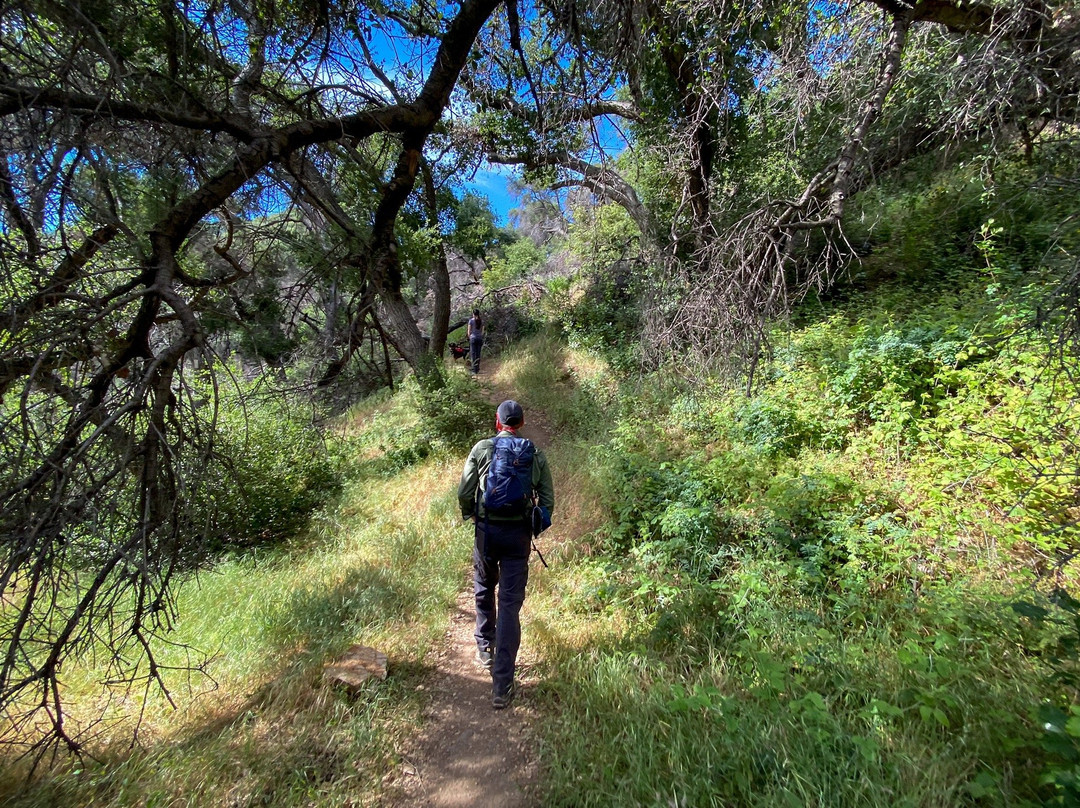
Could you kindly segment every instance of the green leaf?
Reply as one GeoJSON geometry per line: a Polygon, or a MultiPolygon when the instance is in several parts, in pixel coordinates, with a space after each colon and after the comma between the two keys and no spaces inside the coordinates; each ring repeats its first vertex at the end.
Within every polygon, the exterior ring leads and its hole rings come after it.
{"type": "Polygon", "coordinates": [[[1073,737],[1080,738],[1080,716],[1074,715],[1067,720],[1064,729],[1067,734],[1073,737]]]}
{"type": "Polygon", "coordinates": [[[1022,601],[1011,604],[1011,608],[1018,614],[1033,620],[1040,621],[1046,618],[1049,613],[1046,609],[1026,601],[1022,601]]]}

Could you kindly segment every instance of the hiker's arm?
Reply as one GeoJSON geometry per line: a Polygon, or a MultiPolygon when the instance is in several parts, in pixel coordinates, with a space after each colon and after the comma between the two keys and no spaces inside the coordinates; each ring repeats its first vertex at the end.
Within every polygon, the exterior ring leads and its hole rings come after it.
{"type": "Polygon", "coordinates": [[[479,464],[480,452],[478,452],[479,444],[474,447],[466,461],[458,488],[458,500],[463,519],[468,520],[474,515],[476,490],[479,482],[479,464]]]}
{"type": "Polygon", "coordinates": [[[542,453],[538,453],[535,468],[535,475],[534,486],[539,500],[539,504],[548,511],[549,516],[553,513],[555,502],[554,488],[551,473],[546,458],[542,453]]]}

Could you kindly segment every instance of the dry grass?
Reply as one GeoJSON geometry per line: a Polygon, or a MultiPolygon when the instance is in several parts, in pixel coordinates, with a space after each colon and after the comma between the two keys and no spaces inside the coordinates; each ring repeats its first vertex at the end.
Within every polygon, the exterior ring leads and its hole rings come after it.
{"type": "Polygon", "coordinates": [[[605,522],[605,514],[588,463],[583,461],[581,447],[557,445],[547,452],[555,482],[557,497],[556,517],[550,530],[544,534],[541,541],[556,548],[557,556],[569,560],[580,554],[588,554],[588,537],[605,522]]]}

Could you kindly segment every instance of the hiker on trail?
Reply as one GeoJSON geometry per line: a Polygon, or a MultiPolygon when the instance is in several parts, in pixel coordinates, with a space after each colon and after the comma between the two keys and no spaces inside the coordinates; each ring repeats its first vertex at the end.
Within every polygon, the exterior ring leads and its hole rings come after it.
{"type": "Polygon", "coordinates": [[[483,324],[479,309],[474,309],[472,318],[469,319],[467,326],[467,336],[470,350],[471,370],[472,375],[478,374],[480,363],[480,356],[483,343],[483,324]]]}
{"type": "Polygon", "coordinates": [[[514,697],[514,674],[521,633],[520,610],[524,601],[533,528],[532,523],[534,507],[541,509],[547,525],[554,506],[554,490],[550,470],[544,454],[517,432],[525,423],[523,410],[517,402],[508,399],[498,406],[496,414],[496,437],[478,442],[473,448],[465,464],[458,490],[458,499],[463,518],[475,523],[474,566],[477,660],[493,674],[493,708],[506,708],[514,697]]]}

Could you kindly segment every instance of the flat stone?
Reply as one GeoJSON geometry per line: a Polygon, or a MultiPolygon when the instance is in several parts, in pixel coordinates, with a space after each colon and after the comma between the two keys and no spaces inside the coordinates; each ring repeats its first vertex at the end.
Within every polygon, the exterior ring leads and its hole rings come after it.
{"type": "Polygon", "coordinates": [[[350,689],[359,688],[364,682],[373,677],[384,681],[387,677],[388,658],[385,653],[363,645],[354,645],[339,659],[324,665],[324,678],[344,685],[350,689]]]}

